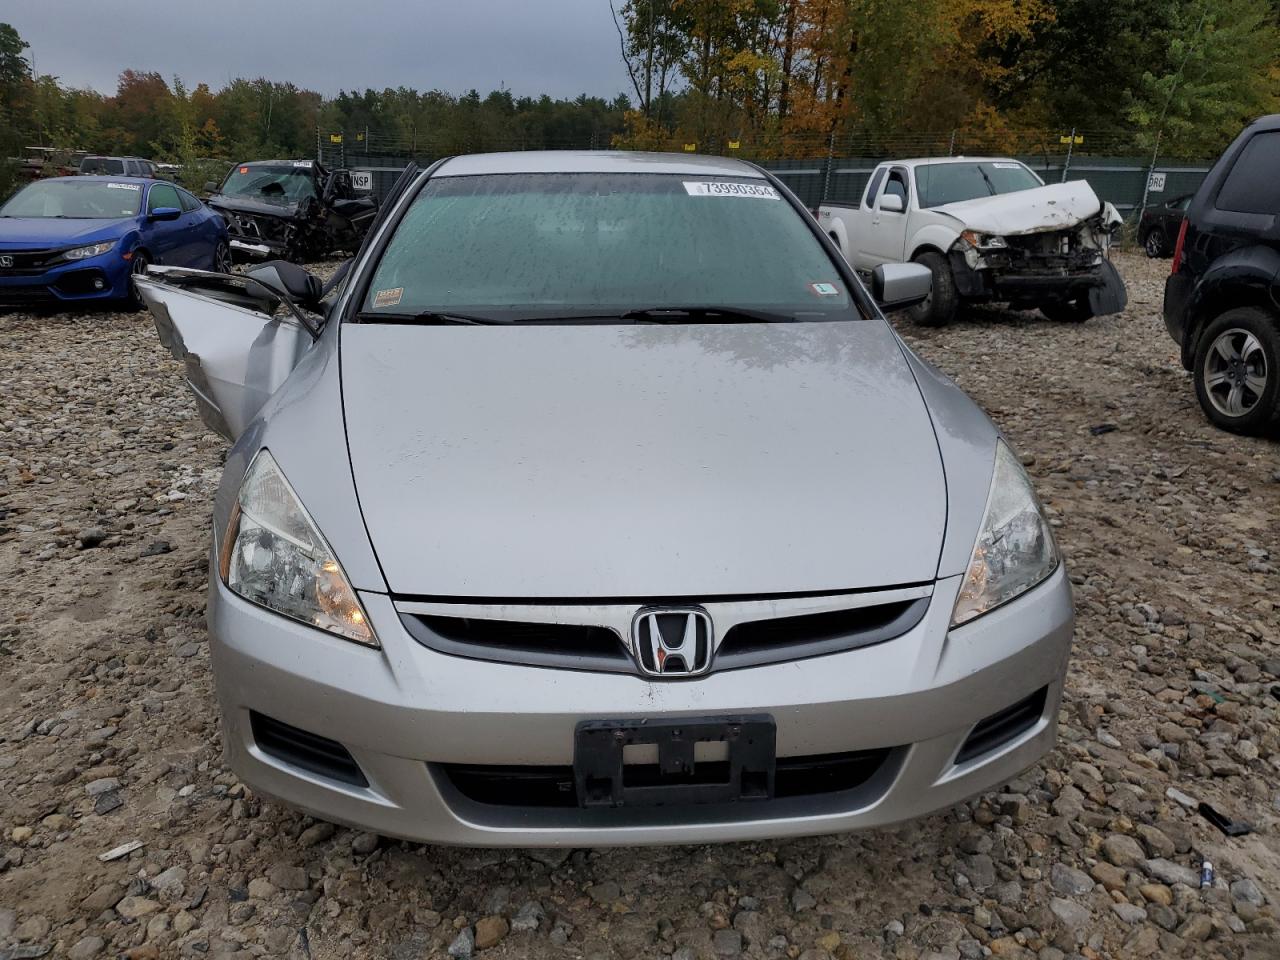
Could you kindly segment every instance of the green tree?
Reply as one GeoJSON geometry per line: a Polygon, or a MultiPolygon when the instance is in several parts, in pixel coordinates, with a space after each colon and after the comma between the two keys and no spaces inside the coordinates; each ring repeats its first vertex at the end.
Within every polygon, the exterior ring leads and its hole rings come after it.
{"type": "Polygon", "coordinates": [[[1268,0],[1198,0],[1172,6],[1168,24],[1158,34],[1161,57],[1143,76],[1125,113],[1142,130],[1141,143],[1151,148],[1158,137],[1167,150],[1202,156],[1215,155],[1252,117],[1276,110],[1280,103],[1280,69],[1277,64],[1280,37],[1274,5],[1268,0]]]}

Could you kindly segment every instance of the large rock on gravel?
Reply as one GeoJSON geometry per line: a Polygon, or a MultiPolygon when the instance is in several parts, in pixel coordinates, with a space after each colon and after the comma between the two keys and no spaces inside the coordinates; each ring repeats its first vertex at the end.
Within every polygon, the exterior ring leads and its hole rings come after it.
{"type": "Polygon", "coordinates": [[[1092,890],[1095,882],[1084,872],[1061,863],[1055,863],[1050,872],[1050,884],[1055,891],[1065,896],[1080,896],[1092,890]]]}

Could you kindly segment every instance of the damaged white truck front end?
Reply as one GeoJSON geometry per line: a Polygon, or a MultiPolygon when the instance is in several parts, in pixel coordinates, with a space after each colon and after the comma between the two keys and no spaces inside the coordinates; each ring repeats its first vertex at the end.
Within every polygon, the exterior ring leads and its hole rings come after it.
{"type": "Polygon", "coordinates": [[[867,276],[882,263],[914,261],[930,268],[933,289],[928,300],[908,311],[915,322],[933,327],[949,322],[962,302],[1005,302],[1017,309],[1039,309],[1052,319],[1077,321],[1122,310],[1128,303],[1124,284],[1108,257],[1113,236],[1123,221],[1112,204],[1102,202],[1086,181],[1046,185],[1027,165],[1010,158],[949,157],[884,162],[874,169],[857,205],[823,204],[818,211],[818,223],[858,272],[867,276]]]}
{"type": "Polygon", "coordinates": [[[940,215],[953,223],[937,225],[955,230],[955,238],[947,249],[957,294],[967,300],[1008,302],[1015,308],[1039,308],[1053,319],[1076,320],[1117,312],[1127,305],[1125,286],[1108,257],[1113,236],[1123,221],[1113,204],[1101,201],[1085,181],[1073,181],[1015,193],[946,205],[922,213],[940,215]]]}

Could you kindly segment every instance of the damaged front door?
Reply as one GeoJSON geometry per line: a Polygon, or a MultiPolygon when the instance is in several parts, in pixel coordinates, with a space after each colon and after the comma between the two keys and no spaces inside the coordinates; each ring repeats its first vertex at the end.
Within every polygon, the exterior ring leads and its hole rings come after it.
{"type": "Polygon", "coordinates": [[[161,341],[184,366],[185,379],[195,398],[199,414],[207,426],[234,442],[272,394],[276,392],[315,341],[315,332],[306,327],[299,316],[288,313],[275,314],[283,299],[274,298],[266,289],[243,276],[191,270],[155,268],[135,279],[136,288],[152,314],[161,341]]]}

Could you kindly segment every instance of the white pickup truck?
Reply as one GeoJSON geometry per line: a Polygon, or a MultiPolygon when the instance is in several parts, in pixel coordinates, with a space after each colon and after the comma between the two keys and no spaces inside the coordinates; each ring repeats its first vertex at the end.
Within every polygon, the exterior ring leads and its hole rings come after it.
{"type": "Polygon", "coordinates": [[[866,275],[882,263],[917,261],[929,268],[934,278],[930,297],[909,311],[915,322],[936,327],[950,322],[962,300],[1006,302],[1019,309],[1039,308],[1049,319],[1075,321],[1122,310],[1128,302],[1124,284],[1108,257],[1112,236],[1122,221],[1113,204],[1101,202],[1086,181],[1074,181],[1046,186],[1031,169],[1014,159],[953,157],[885,162],[874,169],[858,206],[820,205],[818,221],[857,272],[866,275]]]}

